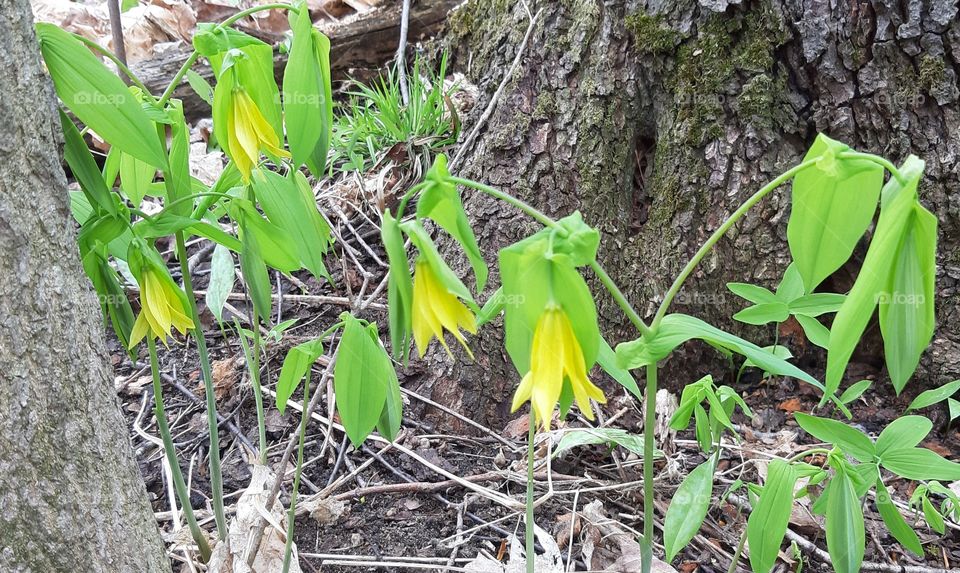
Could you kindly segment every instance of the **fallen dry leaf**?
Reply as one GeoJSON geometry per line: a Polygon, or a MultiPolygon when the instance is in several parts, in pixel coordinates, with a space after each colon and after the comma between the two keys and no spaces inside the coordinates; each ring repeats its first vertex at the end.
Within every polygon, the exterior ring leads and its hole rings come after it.
{"type": "MultiPolygon", "coordinates": [[[[585,521],[584,530],[595,530],[598,534],[586,536],[583,549],[584,560],[592,570],[631,573],[641,570],[641,550],[633,534],[628,531],[618,522],[609,518],[604,514],[602,501],[596,500],[584,506],[582,514],[585,521]]],[[[651,569],[652,573],[678,573],[675,569],[667,563],[655,557],[651,569]]]]}
{"type": "MultiPolygon", "coordinates": [[[[237,501],[235,518],[230,522],[227,538],[215,546],[207,569],[208,573],[276,573],[282,571],[285,543],[286,520],[287,514],[279,500],[268,510],[264,507],[275,477],[269,468],[261,465],[253,465],[250,484],[237,501]],[[266,517],[268,521],[252,568],[247,565],[243,557],[250,536],[262,518],[266,517]]],[[[295,544],[289,572],[301,573],[295,544]]]]}
{"type": "Polygon", "coordinates": [[[801,410],[802,408],[799,398],[791,398],[786,400],[785,400],[778,405],[778,408],[788,413],[793,413],[801,410]]]}

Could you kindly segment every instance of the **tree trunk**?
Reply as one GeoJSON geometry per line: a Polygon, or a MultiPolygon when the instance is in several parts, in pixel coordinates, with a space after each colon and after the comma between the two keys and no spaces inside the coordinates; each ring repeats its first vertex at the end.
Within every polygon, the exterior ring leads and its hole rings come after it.
{"type": "MultiPolygon", "coordinates": [[[[960,60],[960,24],[955,3],[948,0],[822,2],[818,0],[667,0],[650,4],[628,0],[540,0],[529,2],[531,12],[544,11],[521,62],[478,141],[457,169],[459,173],[504,189],[559,217],[577,209],[604,234],[599,258],[641,314],[648,317],[676,274],[714,229],[754,191],[800,160],[818,132],[900,163],[910,152],[928,161],[920,198],[939,218],[937,332],[916,379],[928,386],[956,378],[960,365],[960,314],[957,295],[960,267],[960,159],[957,71],[960,60]]],[[[762,344],[773,344],[772,328],[744,328],[729,317],[746,304],[725,290],[727,281],[752,281],[775,287],[789,259],[785,234],[790,194],[785,189],[764,200],[721,241],[681,293],[671,310],[692,314],[762,344]]],[[[451,16],[447,37],[459,69],[480,86],[482,110],[514,56],[529,20],[523,4],[498,0],[470,0],[451,16]]],[[[437,385],[435,375],[422,383],[434,394],[495,426],[503,421],[517,374],[503,365],[501,340],[488,332],[478,342],[479,368],[468,368],[451,383],[437,385]]],[[[513,210],[477,193],[466,200],[487,254],[527,234],[534,228],[513,210]]],[[[719,366],[717,355],[701,345],[689,345],[666,363],[665,383],[674,389],[695,379],[705,366],[719,366]]],[[[604,326],[615,342],[636,336],[608,296],[597,297],[604,326]]],[[[835,274],[822,288],[843,293],[851,286],[864,251],[862,244],[850,265],[835,274]]],[[[857,360],[876,372],[883,363],[875,324],[857,360]]],[[[822,372],[822,352],[805,357],[822,372]]]]}
{"type": "Polygon", "coordinates": [[[0,0],[0,95],[0,256],[0,467],[0,570],[7,572],[166,572],[171,571],[121,417],[108,366],[97,300],[81,270],[68,204],[66,181],[57,156],[60,139],[52,89],[42,69],[28,0],[0,0]]]}

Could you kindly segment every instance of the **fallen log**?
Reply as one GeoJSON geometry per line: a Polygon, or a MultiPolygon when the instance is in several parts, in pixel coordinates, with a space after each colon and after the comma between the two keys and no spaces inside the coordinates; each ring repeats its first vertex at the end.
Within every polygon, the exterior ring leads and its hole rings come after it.
{"type": "MultiPolygon", "coordinates": [[[[393,57],[398,46],[401,15],[401,8],[399,4],[383,7],[336,22],[321,22],[315,25],[331,39],[331,65],[334,79],[342,78],[350,68],[378,68],[393,57]]],[[[188,46],[157,58],[134,65],[132,69],[152,93],[158,94],[164,91],[191,53],[188,46]]],[[[460,4],[463,0],[421,0],[411,10],[409,25],[409,40],[414,41],[432,36],[441,29],[449,11],[460,4]]],[[[183,101],[185,115],[189,120],[210,116],[210,107],[183,80],[172,96],[183,101]]],[[[214,77],[209,64],[201,59],[192,68],[212,85],[214,77]]],[[[274,59],[276,78],[280,82],[287,56],[278,52],[274,59]]]]}

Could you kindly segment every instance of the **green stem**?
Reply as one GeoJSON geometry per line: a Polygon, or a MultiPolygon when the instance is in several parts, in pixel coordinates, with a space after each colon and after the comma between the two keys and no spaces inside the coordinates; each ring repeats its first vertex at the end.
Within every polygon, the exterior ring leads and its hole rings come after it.
{"type": "Polygon", "coordinates": [[[655,441],[654,437],[655,427],[657,380],[658,366],[654,363],[646,365],[646,377],[644,422],[643,479],[643,537],[641,541],[641,563],[642,573],[650,573],[652,567],[653,551],[654,509],[654,486],[653,465],[655,450],[655,441]]]}
{"type": "Polygon", "coordinates": [[[181,203],[189,201],[192,202],[196,197],[213,196],[224,198],[231,198],[231,196],[227,194],[218,192],[209,191],[205,192],[193,193],[188,196],[182,197],[166,205],[157,213],[152,216],[154,218],[158,217],[162,215],[173,207],[181,203]]]}
{"type": "Polygon", "coordinates": [[[861,159],[873,162],[885,168],[895,178],[902,184],[906,184],[906,178],[894,164],[885,158],[872,154],[849,150],[840,153],[838,157],[842,159],[861,159]]]}
{"type": "MultiPolygon", "coordinates": [[[[455,177],[450,177],[453,183],[473,188],[510,204],[549,228],[557,227],[557,222],[547,215],[525,202],[509,194],[483,184],[469,180],[455,177]]],[[[634,326],[644,335],[648,334],[650,330],[636,311],[630,304],[622,292],[600,264],[595,260],[590,263],[591,268],[634,326]]]]}
{"type": "Polygon", "coordinates": [[[736,570],[745,545],[747,534],[746,527],[740,537],[739,542],[729,568],[728,569],[728,573],[736,573],[736,570]]]}
{"type": "MultiPolygon", "coordinates": [[[[177,72],[168,86],[159,99],[159,104],[161,107],[169,100],[176,88],[178,86],[189,69],[199,58],[200,54],[195,49],[177,72]]],[[[277,9],[283,9],[299,13],[298,9],[288,4],[276,3],[256,6],[242,11],[228,18],[221,23],[217,25],[216,30],[222,29],[231,25],[237,21],[254,13],[266,10],[277,9]]]]}
{"type": "MultiPolygon", "coordinates": [[[[288,518],[286,541],[282,573],[288,573],[291,562],[293,541],[295,524],[295,515],[299,486],[302,472],[304,447],[306,428],[308,417],[304,411],[301,416],[297,457],[297,462],[294,481],[291,496],[288,518]]],[[[310,391],[310,373],[308,368],[306,375],[304,390],[303,404],[307,404],[311,401],[309,397],[310,391]]]]}
{"type": "Polygon", "coordinates": [[[701,247],[682,270],[669,289],[659,307],[650,328],[655,331],[664,317],[670,305],[683,285],[698,265],[716,244],[742,216],[767,195],[795,175],[819,161],[820,157],[815,157],[795,166],[782,174],[759,190],[744,203],[721,224],[701,247]]]}
{"type": "Polygon", "coordinates": [[[211,555],[211,549],[195,517],[190,498],[181,470],[167,421],[162,396],[162,386],[155,341],[151,335],[147,338],[153,382],[155,412],[159,433],[163,442],[164,452],[171,470],[174,488],[188,525],[192,537],[198,547],[203,562],[207,562],[211,555]]]}
{"type": "Polygon", "coordinates": [[[526,513],[525,518],[526,569],[527,573],[535,573],[535,546],[534,523],[534,473],[536,417],[531,403],[529,419],[527,465],[526,513]]]}
{"type": "Polygon", "coordinates": [[[788,464],[789,463],[793,463],[801,460],[809,456],[819,454],[829,454],[832,450],[825,448],[813,448],[797,454],[786,460],[788,464]]]}
{"type": "Polygon", "coordinates": [[[606,288],[631,322],[637,329],[641,335],[647,335],[651,332],[649,328],[629,302],[625,296],[600,264],[595,260],[590,263],[591,268],[605,288],[606,288]]]}
{"type": "Polygon", "coordinates": [[[260,365],[259,358],[261,354],[259,331],[259,317],[254,309],[252,330],[254,334],[254,348],[252,352],[238,319],[235,319],[235,325],[249,373],[254,395],[256,408],[259,440],[259,459],[261,464],[265,465],[267,461],[267,447],[265,429],[265,419],[260,374],[260,365]]]}
{"type": "Polygon", "coordinates": [[[115,54],[93,41],[78,34],[74,33],[73,36],[87,46],[102,54],[114,63],[120,71],[130,79],[136,87],[142,90],[145,96],[153,100],[153,97],[148,89],[130,69],[127,65],[122,62],[115,54]]]}
{"type": "Polygon", "coordinates": [[[525,202],[509,194],[494,188],[471,180],[451,176],[450,181],[455,184],[473,188],[505,202],[515,207],[547,227],[552,228],[557,226],[557,222],[547,215],[525,202]]]}
{"type": "Polygon", "coordinates": [[[223,486],[219,440],[219,431],[216,410],[216,402],[210,360],[201,324],[191,277],[183,231],[178,231],[175,235],[177,256],[180,262],[184,287],[190,307],[191,317],[194,323],[192,334],[196,343],[201,364],[201,369],[206,397],[208,427],[209,431],[209,461],[212,501],[219,539],[224,540],[227,532],[224,507],[223,486]]]}

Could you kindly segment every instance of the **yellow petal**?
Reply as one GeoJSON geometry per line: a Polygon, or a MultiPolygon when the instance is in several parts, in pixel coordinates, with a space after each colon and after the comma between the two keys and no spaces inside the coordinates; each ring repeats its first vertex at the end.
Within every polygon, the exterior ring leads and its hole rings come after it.
{"type": "Polygon", "coordinates": [[[511,409],[511,413],[517,410],[527,401],[531,398],[533,383],[533,378],[532,373],[527,373],[522,379],[520,384],[517,389],[513,398],[511,409]]]}
{"type": "Polygon", "coordinates": [[[152,270],[148,269],[143,272],[143,280],[141,301],[142,301],[148,314],[148,319],[152,318],[153,326],[155,326],[155,331],[168,332],[172,321],[170,315],[166,298],[167,294],[164,290],[160,277],[152,270]]]}
{"type": "Polygon", "coordinates": [[[434,313],[431,304],[430,280],[431,276],[428,265],[418,261],[415,267],[412,308],[412,327],[416,344],[421,358],[423,357],[431,339],[435,336],[443,342],[442,327],[434,313]]]}
{"type": "Polygon", "coordinates": [[[235,150],[235,155],[245,155],[244,161],[249,161],[251,166],[257,163],[259,156],[259,140],[251,116],[251,109],[256,109],[253,102],[243,89],[234,91],[234,106],[235,114],[233,131],[238,144],[239,150],[235,150]]]}
{"type": "Polygon", "coordinates": [[[128,344],[128,348],[133,348],[142,340],[149,330],[149,326],[144,312],[142,310],[136,320],[132,328],[130,335],[130,339],[128,344]]]}

